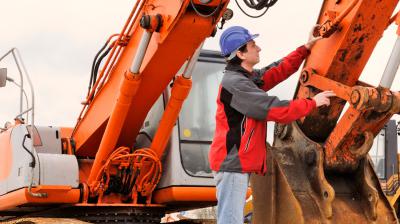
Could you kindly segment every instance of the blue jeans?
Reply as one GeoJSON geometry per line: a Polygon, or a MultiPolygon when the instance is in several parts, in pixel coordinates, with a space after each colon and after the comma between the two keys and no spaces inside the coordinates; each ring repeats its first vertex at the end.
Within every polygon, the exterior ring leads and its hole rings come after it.
{"type": "Polygon", "coordinates": [[[249,177],[249,173],[220,172],[214,173],[214,178],[216,182],[218,204],[217,205],[217,224],[243,224],[244,217],[243,213],[246,200],[246,195],[248,187],[249,177]]]}

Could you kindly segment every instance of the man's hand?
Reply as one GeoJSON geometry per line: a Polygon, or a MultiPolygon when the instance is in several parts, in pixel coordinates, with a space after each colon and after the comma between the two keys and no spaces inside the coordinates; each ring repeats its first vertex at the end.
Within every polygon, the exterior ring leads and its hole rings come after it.
{"type": "Polygon", "coordinates": [[[309,51],[315,43],[317,41],[323,38],[320,36],[314,36],[314,31],[320,27],[320,24],[319,26],[318,24],[314,26],[310,32],[308,41],[305,45],[305,46],[309,51]]]}
{"type": "Polygon", "coordinates": [[[316,103],[316,106],[319,107],[325,105],[329,106],[330,105],[330,101],[329,97],[336,96],[336,94],[332,91],[324,91],[314,96],[313,99],[316,103]]]}

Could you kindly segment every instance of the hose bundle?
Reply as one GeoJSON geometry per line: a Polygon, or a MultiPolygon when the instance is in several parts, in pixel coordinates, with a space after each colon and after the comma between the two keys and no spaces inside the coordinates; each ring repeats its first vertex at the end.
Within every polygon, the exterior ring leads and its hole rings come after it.
{"type": "Polygon", "coordinates": [[[254,10],[263,10],[264,8],[264,12],[263,12],[259,15],[251,15],[247,12],[242,7],[239,3],[238,0],[235,0],[239,8],[243,13],[249,17],[254,18],[258,18],[262,16],[267,12],[269,8],[273,6],[278,0],[243,0],[247,7],[254,10]]]}
{"type": "Polygon", "coordinates": [[[146,202],[147,204],[151,203],[151,196],[161,177],[162,168],[161,163],[157,155],[153,150],[148,148],[144,149],[138,149],[131,152],[130,148],[126,147],[120,147],[113,152],[105,163],[96,179],[100,182],[96,190],[99,194],[99,202],[100,202],[104,194],[112,192],[118,193],[131,198],[134,204],[136,204],[139,196],[146,197],[146,202]],[[117,170],[117,174],[112,174],[113,170],[117,170]]]}

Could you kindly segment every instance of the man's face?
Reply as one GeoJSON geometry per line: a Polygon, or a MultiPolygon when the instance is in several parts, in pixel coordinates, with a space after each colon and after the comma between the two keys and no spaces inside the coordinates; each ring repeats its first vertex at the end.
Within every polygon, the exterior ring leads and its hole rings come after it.
{"type": "Polygon", "coordinates": [[[256,45],[255,41],[252,40],[247,43],[247,52],[238,52],[238,56],[243,60],[243,62],[251,66],[253,66],[257,64],[260,60],[259,55],[259,51],[260,53],[261,49],[260,47],[256,45]]]}

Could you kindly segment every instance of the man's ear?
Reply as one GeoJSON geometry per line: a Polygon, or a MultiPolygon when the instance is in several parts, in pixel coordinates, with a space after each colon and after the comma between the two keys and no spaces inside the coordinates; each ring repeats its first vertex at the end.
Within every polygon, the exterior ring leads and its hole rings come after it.
{"type": "Polygon", "coordinates": [[[245,58],[244,54],[242,53],[244,52],[238,51],[236,52],[236,56],[242,60],[246,59],[245,58]]]}

